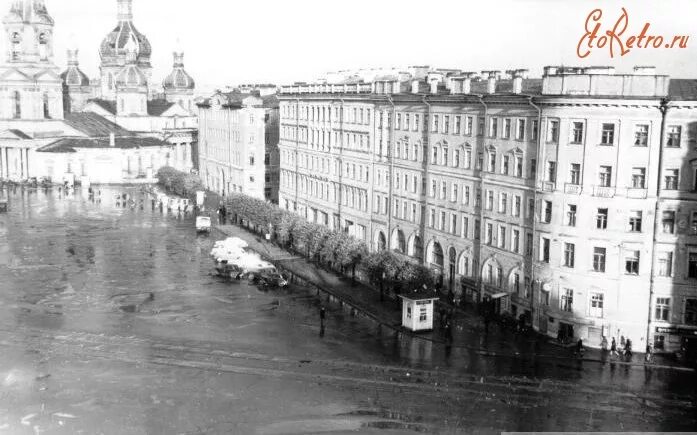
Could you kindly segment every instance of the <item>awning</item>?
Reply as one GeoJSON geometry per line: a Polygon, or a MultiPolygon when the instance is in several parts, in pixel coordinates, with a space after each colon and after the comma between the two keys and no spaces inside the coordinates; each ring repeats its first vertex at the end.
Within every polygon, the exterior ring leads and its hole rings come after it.
{"type": "Polygon", "coordinates": [[[508,293],[502,292],[503,293],[498,293],[491,296],[491,299],[497,299],[505,297],[509,295],[508,293]]]}

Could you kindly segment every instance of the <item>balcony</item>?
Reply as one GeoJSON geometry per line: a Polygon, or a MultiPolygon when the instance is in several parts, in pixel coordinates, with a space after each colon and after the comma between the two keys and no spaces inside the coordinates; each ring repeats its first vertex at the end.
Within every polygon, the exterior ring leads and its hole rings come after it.
{"type": "Polygon", "coordinates": [[[546,181],[541,181],[539,184],[539,189],[544,192],[553,192],[555,189],[555,184],[554,182],[546,181]]]}
{"type": "Polygon", "coordinates": [[[565,183],[564,193],[569,194],[579,195],[581,194],[583,189],[582,185],[579,184],[565,183]]]}
{"type": "Polygon", "coordinates": [[[627,188],[626,196],[627,198],[636,199],[646,199],[648,195],[648,189],[636,188],[627,188]]]}
{"type": "Polygon", "coordinates": [[[597,185],[593,186],[593,196],[603,198],[613,198],[616,194],[616,189],[615,187],[607,186],[600,186],[597,185]]]}

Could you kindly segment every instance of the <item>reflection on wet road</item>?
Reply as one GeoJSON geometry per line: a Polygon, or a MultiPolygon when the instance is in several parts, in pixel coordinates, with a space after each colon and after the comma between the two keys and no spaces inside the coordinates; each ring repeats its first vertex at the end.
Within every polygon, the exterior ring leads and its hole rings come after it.
{"type": "MultiPolygon", "coordinates": [[[[0,219],[0,433],[117,434],[191,433],[287,434],[328,433],[461,433],[473,431],[496,432],[503,430],[687,430],[697,428],[694,373],[588,363],[487,357],[459,348],[447,354],[442,347],[423,340],[400,339],[330,305],[326,336],[319,338],[318,296],[304,288],[263,291],[244,282],[225,282],[212,275],[213,267],[208,256],[213,239],[195,236],[192,218],[153,211],[146,199],[144,209],[114,204],[118,190],[102,189],[101,204],[78,192],[67,197],[55,191],[18,191],[10,193],[11,211],[0,219]]],[[[127,190],[138,199],[137,189],[127,190]]]]}

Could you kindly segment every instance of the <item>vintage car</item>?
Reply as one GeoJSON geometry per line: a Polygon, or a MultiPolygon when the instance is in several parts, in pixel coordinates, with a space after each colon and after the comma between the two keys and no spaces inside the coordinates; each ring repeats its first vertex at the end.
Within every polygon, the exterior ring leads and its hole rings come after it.
{"type": "Polygon", "coordinates": [[[207,216],[197,216],[195,224],[197,233],[210,233],[211,229],[211,218],[207,216]]]}

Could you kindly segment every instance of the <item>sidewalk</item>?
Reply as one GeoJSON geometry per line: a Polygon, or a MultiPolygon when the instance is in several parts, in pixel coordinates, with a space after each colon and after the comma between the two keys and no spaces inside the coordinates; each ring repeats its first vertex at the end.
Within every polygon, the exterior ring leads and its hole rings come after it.
{"type": "MultiPolygon", "coordinates": [[[[215,228],[227,236],[236,236],[244,239],[249,243],[249,247],[279,267],[316,286],[384,326],[416,338],[447,345],[448,341],[445,332],[439,325],[439,319],[436,314],[434,331],[424,333],[415,333],[401,328],[401,302],[387,296],[381,304],[379,292],[370,287],[338,275],[281,248],[246,229],[235,225],[220,225],[215,228]]],[[[587,361],[625,365],[644,366],[644,354],[636,353],[631,361],[627,362],[617,358],[610,358],[607,352],[595,349],[586,349],[582,358],[573,355],[573,348],[563,347],[542,336],[522,336],[506,330],[493,321],[486,332],[482,318],[472,311],[457,308],[454,315],[451,346],[468,349],[489,356],[553,359],[563,359],[577,361],[587,361]]],[[[655,355],[651,367],[692,371],[692,368],[682,367],[670,359],[661,355],[655,355]]]]}

